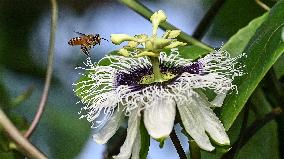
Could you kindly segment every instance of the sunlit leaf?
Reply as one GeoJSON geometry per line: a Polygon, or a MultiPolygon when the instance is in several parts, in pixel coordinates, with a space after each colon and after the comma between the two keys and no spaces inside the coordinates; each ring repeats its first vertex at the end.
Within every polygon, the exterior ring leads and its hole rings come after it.
{"type": "MultiPolygon", "coordinates": [[[[280,0],[271,10],[266,21],[259,27],[255,34],[249,42],[243,52],[247,53],[247,58],[243,58],[241,62],[246,66],[244,69],[245,75],[239,78],[234,81],[238,88],[238,94],[232,93],[228,95],[221,110],[221,119],[226,129],[228,130],[242,109],[244,105],[253,91],[257,86],[266,73],[272,66],[283,52],[284,50],[284,43],[281,39],[281,35],[282,27],[284,24],[284,1],[280,0]]],[[[238,47],[237,45],[233,47],[238,47]]]]}
{"type": "Polygon", "coordinates": [[[241,29],[226,42],[222,48],[222,49],[227,51],[229,52],[231,56],[236,56],[242,54],[246,46],[250,40],[253,35],[254,35],[256,31],[265,20],[267,19],[268,13],[266,13],[261,16],[253,20],[245,27],[241,29]]]}

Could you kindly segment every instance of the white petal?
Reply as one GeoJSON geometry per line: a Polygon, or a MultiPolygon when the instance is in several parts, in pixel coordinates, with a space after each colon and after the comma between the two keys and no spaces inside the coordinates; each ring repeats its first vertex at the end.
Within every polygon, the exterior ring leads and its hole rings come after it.
{"type": "Polygon", "coordinates": [[[210,151],[214,150],[214,148],[210,142],[209,138],[205,132],[205,129],[202,122],[202,115],[198,107],[198,105],[197,101],[191,98],[187,101],[180,101],[177,105],[180,115],[181,119],[187,133],[195,140],[199,147],[205,150],[210,151]]]}
{"type": "Polygon", "coordinates": [[[200,111],[203,115],[203,124],[207,133],[211,136],[213,140],[222,145],[229,145],[230,143],[230,141],[225,131],[224,127],[217,116],[215,114],[211,108],[210,110],[210,103],[206,100],[200,97],[194,96],[196,97],[194,97],[198,104],[200,111]]]}
{"type": "Polygon", "coordinates": [[[116,156],[113,156],[114,159],[129,159],[131,155],[133,145],[135,140],[137,136],[138,130],[139,132],[140,119],[139,110],[137,109],[133,109],[135,110],[132,110],[128,120],[127,136],[125,141],[123,145],[122,145],[120,149],[120,153],[116,156]]]}
{"type": "Polygon", "coordinates": [[[132,150],[132,154],[131,159],[139,159],[139,157],[141,146],[141,135],[139,130],[137,133],[137,134],[132,150]]]}
{"type": "Polygon", "coordinates": [[[176,112],[176,105],[175,101],[171,98],[160,98],[151,103],[149,107],[145,109],[144,114],[144,120],[145,126],[150,136],[151,136],[156,139],[168,137],[172,130],[174,123],[175,116],[176,112]]]}
{"type": "Polygon", "coordinates": [[[206,100],[208,99],[202,97],[197,94],[197,95],[192,95],[190,104],[186,104],[190,102],[188,101],[183,101],[185,102],[179,101],[178,106],[182,121],[184,125],[186,130],[197,143],[201,148],[210,151],[212,151],[214,148],[211,144],[205,132],[205,131],[210,135],[213,140],[222,145],[229,145],[230,141],[228,137],[222,124],[218,118],[214,113],[212,109],[210,109],[211,104],[206,100]]]}
{"type": "Polygon", "coordinates": [[[215,98],[211,101],[211,106],[212,104],[211,108],[212,106],[217,107],[221,107],[223,104],[225,98],[227,94],[228,93],[219,93],[221,94],[217,94],[215,98]]]}
{"type": "Polygon", "coordinates": [[[96,143],[101,144],[105,144],[115,133],[118,129],[120,125],[122,120],[123,120],[123,115],[122,110],[116,110],[116,111],[103,128],[97,133],[93,135],[93,139],[94,139],[96,143]]]}

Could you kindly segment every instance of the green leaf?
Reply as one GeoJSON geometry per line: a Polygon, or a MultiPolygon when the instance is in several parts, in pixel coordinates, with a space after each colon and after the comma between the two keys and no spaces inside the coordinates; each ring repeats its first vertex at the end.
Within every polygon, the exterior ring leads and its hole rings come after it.
{"type": "Polygon", "coordinates": [[[140,125],[141,142],[141,147],[139,155],[140,157],[138,158],[142,159],[146,159],[147,157],[150,145],[150,137],[145,127],[144,122],[141,122],[140,125]]]}
{"type": "Polygon", "coordinates": [[[6,88],[2,81],[3,81],[4,77],[2,68],[0,66],[0,100],[1,98],[0,103],[0,107],[5,110],[10,108],[9,107],[11,100],[10,102],[10,97],[7,90],[6,89],[6,88]]]}
{"type": "Polygon", "coordinates": [[[283,70],[284,66],[284,55],[282,54],[277,61],[273,66],[275,73],[277,77],[277,79],[281,79],[281,77],[284,77],[284,68],[283,70]]]}
{"type": "Polygon", "coordinates": [[[2,151],[0,148],[0,158],[3,159],[20,159],[25,157],[23,156],[18,152],[16,151],[2,151]]]}
{"type": "Polygon", "coordinates": [[[264,126],[261,130],[256,133],[250,140],[241,150],[236,156],[236,159],[242,159],[246,158],[255,159],[270,159],[268,158],[278,159],[279,157],[278,146],[277,129],[277,125],[275,121],[273,121],[264,126]]]}
{"type": "Polygon", "coordinates": [[[207,50],[194,45],[189,45],[191,46],[187,46],[181,47],[179,48],[179,52],[180,56],[186,59],[192,59],[194,60],[209,53],[209,51],[207,50]]]}
{"type": "MultiPolygon", "coordinates": [[[[247,144],[243,146],[237,154],[236,153],[235,159],[271,159],[269,158],[278,159],[279,157],[278,146],[277,129],[277,125],[275,121],[273,121],[267,124],[261,129],[249,140],[247,144]]],[[[232,126],[228,133],[229,136],[232,144],[234,143],[238,136],[242,122],[243,114],[241,113],[240,115],[232,126]]],[[[221,152],[218,150],[214,152],[210,152],[202,151],[201,156],[202,159],[220,159],[224,152],[221,152]]],[[[251,119],[250,123],[255,116],[251,110],[250,114],[251,114],[249,118],[251,119]]]]}
{"type": "MultiPolygon", "coordinates": [[[[279,158],[278,143],[277,129],[277,125],[275,121],[273,121],[268,123],[253,136],[247,143],[247,144],[242,147],[235,157],[237,159],[266,159],[270,158],[277,159],[279,158]]],[[[263,91],[258,87],[251,98],[251,102],[254,110],[249,112],[249,116],[248,125],[258,118],[262,117],[266,114],[271,111],[271,106],[268,102],[265,96],[263,91]]],[[[231,141],[231,145],[236,141],[239,135],[241,128],[244,113],[242,111],[239,115],[234,123],[228,132],[231,141]]],[[[202,159],[219,159],[223,154],[223,152],[218,151],[215,153],[211,153],[202,151],[202,159]]]]}
{"type": "Polygon", "coordinates": [[[236,56],[242,54],[246,46],[251,38],[255,33],[256,31],[260,26],[267,18],[268,17],[268,13],[266,13],[261,16],[256,18],[250,22],[247,26],[241,29],[234,35],[230,38],[222,48],[222,50],[225,50],[229,52],[231,56],[235,57],[236,56]]]}
{"type": "Polygon", "coordinates": [[[4,151],[8,151],[9,149],[9,141],[6,135],[5,136],[5,132],[0,128],[0,152],[1,150],[4,151]]]}
{"type": "Polygon", "coordinates": [[[30,97],[32,94],[34,87],[35,86],[31,86],[29,87],[25,90],[19,95],[11,100],[11,104],[13,108],[14,107],[18,106],[29,98],[30,98],[30,97]]]}
{"type": "Polygon", "coordinates": [[[53,109],[47,109],[45,113],[48,118],[48,120],[42,123],[46,125],[45,129],[49,132],[45,134],[48,138],[47,140],[49,147],[50,152],[52,156],[52,157],[49,158],[68,159],[75,158],[81,151],[86,142],[89,137],[90,131],[90,126],[86,120],[80,120],[74,115],[69,114],[68,112],[60,111],[53,109]]]}
{"type": "MultiPolygon", "coordinates": [[[[211,25],[206,34],[212,41],[216,39],[227,40],[241,28],[245,27],[251,20],[263,14],[265,10],[258,6],[256,2],[253,0],[226,0],[218,12],[218,13],[214,18],[213,24],[211,25]]],[[[216,1],[210,1],[213,3],[216,1]]]]}
{"type": "MultiPolygon", "coordinates": [[[[271,10],[269,15],[266,21],[260,26],[255,34],[249,42],[244,51],[247,55],[247,58],[242,58],[241,63],[245,65],[244,72],[247,73],[233,82],[238,86],[238,94],[232,93],[228,95],[221,110],[221,115],[220,117],[225,128],[227,130],[229,129],[238,115],[242,109],[244,105],[253,91],[257,86],[266,73],[272,66],[283,52],[284,50],[284,43],[281,39],[281,34],[282,28],[284,24],[284,1],[280,0],[271,10]]],[[[237,45],[233,47],[238,47],[237,45]]]]}
{"type": "MultiPolygon", "coordinates": [[[[247,144],[243,146],[240,152],[236,156],[237,159],[242,159],[248,157],[246,156],[251,156],[252,159],[264,159],[269,158],[278,159],[279,157],[278,144],[277,125],[275,121],[272,121],[268,123],[253,136],[247,144]]],[[[256,119],[261,118],[266,114],[271,111],[271,106],[267,100],[263,92],[260,87],[256,88],[256,89],[251,97],[251,101],[254,112],[254,114],[251,110],[249,117],[249,122],[251,122],[256,119]]],[[[233,134],[235,132],[229,131],[233,134]]]]}
{"type": "MultiPolygon", "coordinates": [[[[190,46],[186,46],[178,47],[179,54],[182,58],[195,60],[196,59],[201,57],[209,53],[209,51],[207,50],[194,45],[188,45],[190,46]]],[[[167,49],[164,51],[168,54],[170,54],[170,50],[168,49],[167,49]]]]}

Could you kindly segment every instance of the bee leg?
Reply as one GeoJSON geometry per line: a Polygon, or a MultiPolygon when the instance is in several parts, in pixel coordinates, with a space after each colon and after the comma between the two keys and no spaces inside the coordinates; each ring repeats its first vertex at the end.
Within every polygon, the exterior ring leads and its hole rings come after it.
{"type": "Polygon", "coordinates": [[[87,35],[79,32],[73,31],[79,35],[83,36],[87,35]]]}
{"type": "Polygon", "coordinates": [[[90,48],[84,45],[81,45],[81,49],[83,53],[87,56],[90,56],[89,49],[90,48]]]}

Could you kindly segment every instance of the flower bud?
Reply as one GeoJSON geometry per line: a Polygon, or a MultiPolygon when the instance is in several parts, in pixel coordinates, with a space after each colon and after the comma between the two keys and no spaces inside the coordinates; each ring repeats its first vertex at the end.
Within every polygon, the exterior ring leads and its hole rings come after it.
{"type": "Polygon", "coordinates": [[[160,11],[155,12],[151,17],[150,19],[153,25],[153,29],[152,32],[154,36],[157,34],[157,30],[160,23],[166,21],[167,18],[165,14],[162,10],[158,10],[160,11]]]}
{"type": "Polygon", "coordinates": [[[123,48],[119,50],[118,53],[126,57],[128,57],[130,55],[128,51],[125,49],[123,48]]]}
{"type": "Polygon", "coordinates": [[[168,30],[164,33],[163,38],[167,38],[172,39],[177,37],[177,35],[178,37],[181,32],[180,30],[168,30]]]}
{"type": "Polygon", "coordinates": [[[126,34],[111,34],[111,40],[114,44],[118,45],[125,41],[136,41],[136,38],[130,36],[126,34]]]}
{"type": "Polygon", "coordinates": [[[173,42],[169,45],[164,47],[164,48],[169,49],[175,48],[179,46],[185,46],[187,43],[182,42],[178,41],[174,41],[176,42],[173,42]]]}
{"type": "Polygon", "coordinates": [[[166,46],[171,44],[173,40],[171,39],[157,38],[156,38],[154,42],[154,45],[155,49],[161,49],[165,47],[166,46]]]}

